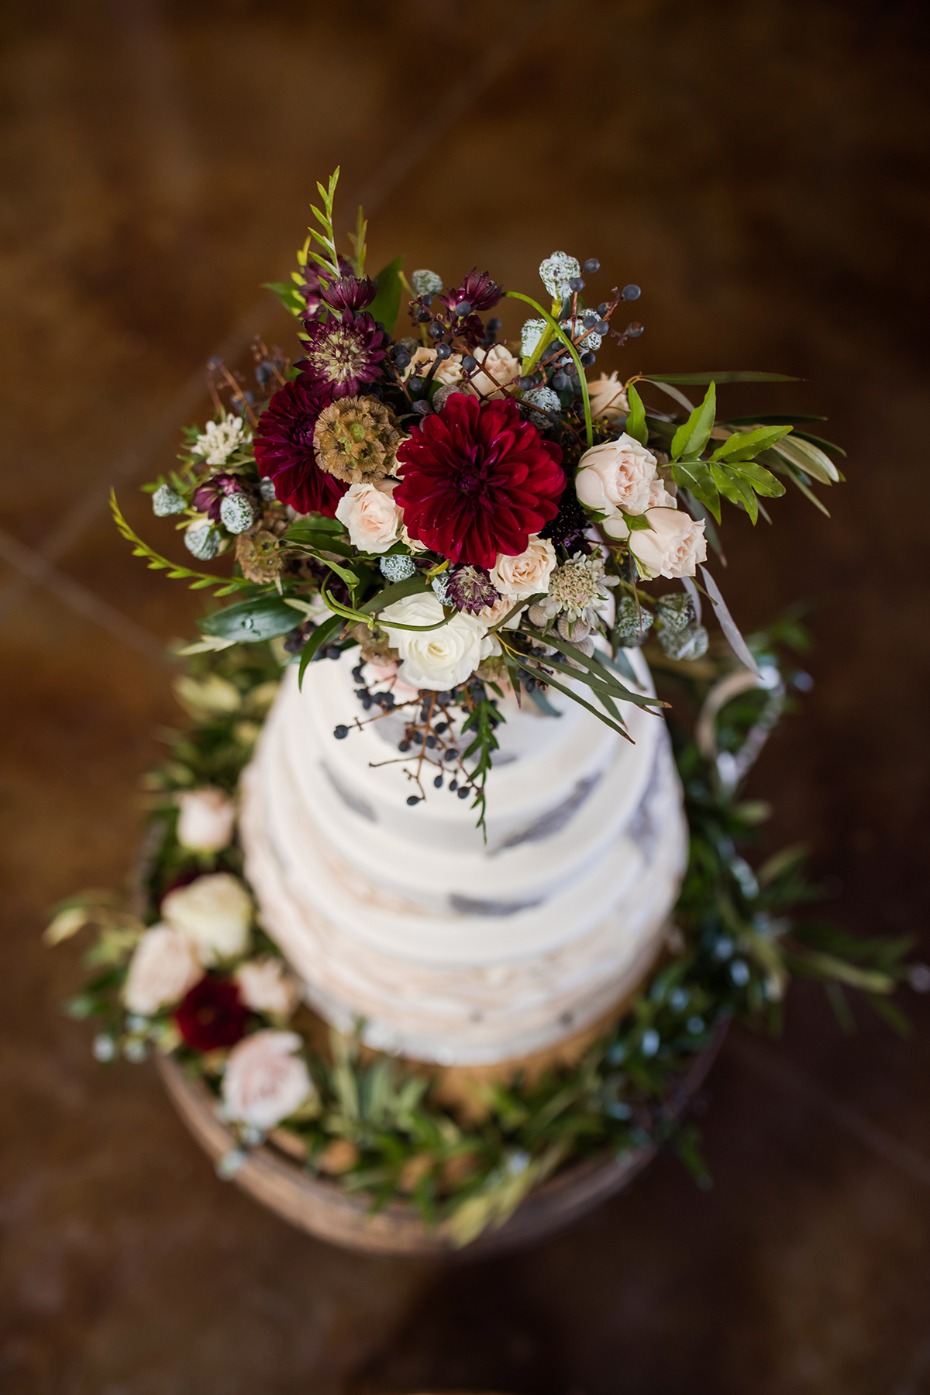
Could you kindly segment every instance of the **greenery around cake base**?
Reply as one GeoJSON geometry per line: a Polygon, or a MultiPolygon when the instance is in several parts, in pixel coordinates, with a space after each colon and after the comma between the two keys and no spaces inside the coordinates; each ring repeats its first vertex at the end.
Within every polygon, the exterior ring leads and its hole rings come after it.
{"type": "MultiPolygon", "coordinates": [[[[533,1188],[558,1170],[584,1158],[613,1155],[621,1160],[646,1146],[671,1144],[700,1178],[703,1174],[694,1127],[681,1119],[688,1070],[731,1020],[777,1026],[791,978],[820,978],[840,1017],[848,1016],[847,990],[859,990],[895,1024],[900,1016],[891,999],[908,946],[899,940],[851,938],[818,920],[796,917],[815,897],[795,848],[753,866],[746,858],[768,809],[739,793],[740,752],[769,732],[803,683],[797,671],[776,656],[800,647],[804,636],[795,623],[784,622],[751,645],[767,683],[736,696],[716,715],[713,749],[695,739],[695,721],[708,695],[734,665],[728,654],[679,665],[657,651],[649,654],[661,693],[672,701],[669,719],[690,829],[690,858],[675,916],[677,944],[656,968],[614,1028],[588,1049],[575,1067],[485,1088],[482,1117],[467,1119],[439,1100],[430,1077],[334,1033],[321,1039],[319,1021],[301,1007],[287,1022],[251,1011],[248,1031],[279,1027],[298,1034],[313,1090],[298,1112],[272,1128],[270,1138],[312,1174],[325,1176],[375,1209],[398,1197],[408,1199],[429,1226],[444,1222],[460,1245],[503,1223],[533,1188]]],[[[129,963],[146,928],[156,922],[166,888],[218,871],[243,876],[242,857],[236,841],[214,855],[187,851],[177,837],[179,793],[206,787],[234,795],[278,686],[281,656],[270,646],[256,644],[198,658],[176,687],[190,721],[171,737],[170,755],[147,782],[151,803],[142,888],[129,897],[76,897],[59,907],[48,936],[55,943],[84,928],[95,932],[86,987],[68,1006],[72,1015],[97,1021],[94,1051],[100,1060],[144,1060],[153,1052],[165,1053],[211,1091],[224,1118],[221,1090],[228,1050],[195,1051],[183,1041],[172,1009],[143,1017],[125,1010],[123,994],[129,963]]],[[[217,1167],[228,1178],[268,1135],[227,1116],[231,1147],[217,1167]]],[[[246,957],[280,955],[274,943],[255,925],[246,957]]],[[[234,973],[234,961],[211,966],[213,976],[234,973]]]]}

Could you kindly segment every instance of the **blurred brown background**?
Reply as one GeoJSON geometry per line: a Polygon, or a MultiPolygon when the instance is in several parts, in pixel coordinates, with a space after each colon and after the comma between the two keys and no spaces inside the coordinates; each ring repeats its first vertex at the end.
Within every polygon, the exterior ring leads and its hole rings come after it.
{"type": "Polygon", "coordinates": [[[647,333],[617,365],[625,371],[757,367],[803,374],[798,386],[731,389],[732,408],[824,410],[849,450],[849,485],[833,494],[831,524],[794,495],[775,505],[776,527],[755,533],[731,515],[728,597],[747,627],[801,595],[813,601],[815,692],[761,761],[753,791],[778,800],[777,835],[815,844],[816,866],[836,887],[835,915],[858,931],[923,934],[928,628],[923,485],[927,434],[929,22],[925,6],[848,0],[719,0],[715,4],[444,0],[314,6],[287,0],[89,0],[2,4],[3,376],[0,602],[3,684],[4,913],[0,1300],[3,1395],[352,1394],[477,1385],[533,1395],[861,1395],[914,1395],[930,1389],[930,1014],[926,997],[902,995],[916,1030],[907,1042],[865,1016],[857,1036],[843,1035],[814,991],[796,993],[781,1044],[734,1033],[714,1074],[705,1145],[715,1187],[702,1194],[672,1159],[661,1159],[632,1189],[567,1235],[517,1258],[458,1267],[361,1259],[309,1242],[215,1179],[146,1068],[95,1066],[86,1029],[62,1020],[58,1006],[78,979],[79,946],[48,953],[37,939],[49,903],[77,887],[117,882],[135,853],[138,777],[158,754],[153,732],[174,717],[163,641],[190,632],[199,601],[132,561],[105,514],[111,481],[133,520],[148,517],[135,486],[171,461],[179,428],[204,410],[202,365],[210,353],[243,354],[254,330],[284,336],[288,324],[257,285],[288,270],[313,181],[341,162],[346,223],[359,196],[370,210],[374,264],[396,253],[453,277],[476,262],[508,284],[532,289],[539,259],[557,247],[603,260],[605,283],[639,281],[647,333]]]}

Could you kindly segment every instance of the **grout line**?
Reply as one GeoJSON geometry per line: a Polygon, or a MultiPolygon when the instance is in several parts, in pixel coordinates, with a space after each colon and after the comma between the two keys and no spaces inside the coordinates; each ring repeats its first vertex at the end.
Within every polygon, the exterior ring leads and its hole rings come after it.
{"type": "Polygon", "coordinates": [[[930,1189],[930,1160],[855,1110],[837,1101],[813,1079],[788,1064],[780,1054],[758,1042],[744,1037],[736,1038],[731,1049],[750,1069],[765,1076],[769,1081],[814,1106],[840,1128],[912,1180],[930,1189]]]}
{"type": "Polygon", "coordinates": [[[107,601],[58,570],[37,553],[26,547],[0,528],[0,558],[18,570],[26,591],[35,586],[44,587],[66,606],[84,617],[145,658],[163,666],[169,663],[165,646],[153,635],[107,601]]]}

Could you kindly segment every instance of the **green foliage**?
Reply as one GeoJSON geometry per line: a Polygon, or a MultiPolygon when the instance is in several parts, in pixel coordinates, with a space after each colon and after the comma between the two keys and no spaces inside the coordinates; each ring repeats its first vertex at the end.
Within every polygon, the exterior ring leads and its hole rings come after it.
{"type": "Polygon", "coordinates": [[[403,256],[398,256],[379,271],[376,278],[377,294],[368,311],[376,321],[382,323],[389,334],[393,333],[399,313],[402,294],[402,276],[403,256]]]}
{"type": "Polygon", "coordinates": [[[173,562],[156,552],[135,533],[120,510],[116,497],[115,490],[111,489],[110,496],[111,512],[119,532],[132,545],[133,555],[144,559],[149,570],[165,571],[169,578],[186,581],[192,590],[211,588],[219,598],[236,591],[254,589],[252,583],[240,578],[219,577],[204,573],[173,562]]]}
{"type": "Polygon", "coordinates": [[[648,428],[643,401],[634,385],[629,383],[626,390],[629,410],[624,430],[632,437],[645,447],[648,443],[648,428]]]}
{"type": "Polygon", "coordinates": [[[487,835],[486,814],[486,782],[492,767],[493,754],[499,747],[496,730],[503,720],[499,709],[493,698],[484,691],[480,697],[473,698],[471,708],[462,726],[462,734],[469,739],[462,753],[463,763],[468,767],[474,791],[471,808],[478,810],[477,824],[486,840],[487,835]]]}
{"type": "Polygon", "coordinates": [[[593,430],[590,401],[585,372],[577,348],[556,319],[534,299],[520,292],[508,291],[505,296],[528,304],[546,324],[551,335],[559,340],[565,345],[577,368],[582,394],[586,440],[589,447],[593,444],[593,430]]]}
{"type": "Polygon", "coordinates": [[[338,166],[330,177],[326,186],[318,182],[316,186],[323,209],[311,204],[311,212],[318,226],[309,225],[307,241],[303,250],[305,258],[315,261],[323,270],[337,278],[341,275],[333,221],[334,200],[340,174],[340,170],[338,166]]]}
{"type": "Polygon", "coordinates": [[[216,611],[199,623],[204,634],[236,642],[253,643],[260,642],[284,635],[295,628],[298,622],[294,609],[283,596],[274,594],[260,596],[216,611]]]}
{"type": "Polygon", "coordinates": [[[757,462],[757,456],[776,447],[792,429],[790,425],[763,426],[753,430],[732,432],[705,460],[703,456],[715,429],[716,399],[715,383],[711,382],[702,402],[675,431],[670,448],[672,474],[676,482],[694,496],[719,523],[721,516],[719,499],[721,495],[745,510],[754,524],[760,515],[757,496],[776,497],[785,492],[785,487],[772,472],[757,462]]]}

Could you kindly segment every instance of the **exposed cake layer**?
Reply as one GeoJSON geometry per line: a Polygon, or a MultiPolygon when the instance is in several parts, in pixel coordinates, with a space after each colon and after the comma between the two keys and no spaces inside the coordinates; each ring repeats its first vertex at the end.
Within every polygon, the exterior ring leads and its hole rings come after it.
{"type": "Polygon", "coordinates": [[[484,845],[466,805],[441,793],[397,817],[397,803],[409,789],[395,768],[372,769],[359,761],[359,742],[375,739],[374,753],[391,746],[371,729],[334,741],[332,703],[342,694],[337,720],[346,721],[353,701],[342,663],[313,666],[303,693],[286,684],[244,783],[242,824],[247,870],[260,902],[264,924],[307,984],[307,997],[330,1022],[348,1030],[361,1018],[369,1045],[424,1060],[467,1066],[509,1060],[547,1048],[592,1022],[634,990],[660,951],[686,859],[686,828],[663,720],[632,710],[638,744],[630,745],[580,709],[571,706],[562,719],[540,718],[515,710],[506,728],[505,763],[492,773],[490,838],[484,845]],[[392,794],[378,784],[390,770],[392,794]]]}

